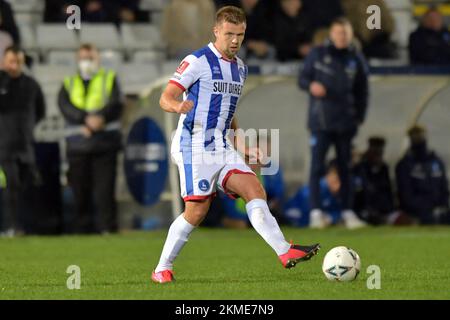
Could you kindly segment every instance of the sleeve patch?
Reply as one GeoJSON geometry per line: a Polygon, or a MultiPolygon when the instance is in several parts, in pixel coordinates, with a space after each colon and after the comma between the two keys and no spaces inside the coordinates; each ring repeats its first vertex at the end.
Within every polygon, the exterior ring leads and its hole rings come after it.
{"type": "Polygon", "coordinates": [[[180,74],[180,75],[186,70],[189,65],[189,62],[185,61],[182,61],[178,68],[177,67],[176,73],[180,74]]]}

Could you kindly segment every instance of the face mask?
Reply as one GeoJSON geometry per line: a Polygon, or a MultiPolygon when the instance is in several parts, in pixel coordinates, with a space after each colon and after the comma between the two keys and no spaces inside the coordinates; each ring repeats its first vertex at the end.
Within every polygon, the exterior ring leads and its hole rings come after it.
{"type": "Polygon", "coordinates": [[[98,66],[96,62],[93,61],[88,59],[83,59],[85,60],[80,60],[78,65],[81,76],[86,79],[87,78],[88,79],[92,77],[98,70],[98,66]]]}

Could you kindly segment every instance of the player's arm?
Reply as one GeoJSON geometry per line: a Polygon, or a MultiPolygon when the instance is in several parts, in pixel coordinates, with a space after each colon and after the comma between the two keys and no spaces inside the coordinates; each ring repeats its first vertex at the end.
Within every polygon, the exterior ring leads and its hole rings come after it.
{"type": "Polygon", "coordinates": [[[186,101],[181,101],[180,97],[186,89],[192,86],[200,77],[200,68],[198,64],[198,59],[194,56],[188,55],[181,63],[173,75],[163,92],[160,98],[160,106],[164,111],[174,113],[188,113],[194,106],[193,101],[185,100],[186,101]]]}
{"type": "Polygon", "coordinates": [[[180,98],[184,91],[178,86],[172,83],[169,83],[163,92],[160,98],[159,104],[162,109],[167,112],[176,113],[188,113],[192,109],[194,105],[193,101],[188,100],[180,101],[180,98]]]}

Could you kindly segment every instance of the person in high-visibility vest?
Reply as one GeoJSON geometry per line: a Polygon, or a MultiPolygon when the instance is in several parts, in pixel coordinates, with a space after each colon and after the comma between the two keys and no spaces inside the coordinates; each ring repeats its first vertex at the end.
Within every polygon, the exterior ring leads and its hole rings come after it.
{"type": "Polygon", "coordinates": [[[65,78],[59,93],[58,104],[66,123],[67,156],[69,164],[68,180],[74,194],[76,215],[72,228],[74,233],[95,233],[116,232],[118,228],[116,200],[114,196],[118,153],[121,148],[120,118],[123,106],[119,83],[115,71],[105,69],[100,66],[100,60],[98,50],[92,44],[84,44],[79,49],[77,54],[78,64],[78,73],[65,78]]]}

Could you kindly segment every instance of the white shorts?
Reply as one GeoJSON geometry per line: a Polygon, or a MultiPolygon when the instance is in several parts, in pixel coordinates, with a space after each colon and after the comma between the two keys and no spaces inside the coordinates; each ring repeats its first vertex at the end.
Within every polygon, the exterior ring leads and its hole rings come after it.
{"type": "Polygon", "coordinates": [[[231,149],[214,152],[194,151],[188,153],[176,152],[172,153],[172,158],[178,167],[179,171],[180,181],[181,195],[184,201],[204,200],[210,197],[215,196],[218,188],[224,192],[230,197],[234,199],[238,196],[230,192],[225,187],[228,179],[233,174],[255,174],[248,166],[236,150],[231,149]]]}

